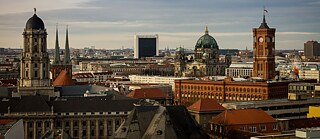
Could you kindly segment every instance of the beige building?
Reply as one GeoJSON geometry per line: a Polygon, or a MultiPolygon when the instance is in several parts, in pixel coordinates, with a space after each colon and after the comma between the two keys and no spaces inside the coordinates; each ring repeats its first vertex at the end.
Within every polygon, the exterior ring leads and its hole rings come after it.
{"type": "Polygon", "coordinates": [[[24,139],[37,139],[44,135],[46,131],[62,129],[73,138],[79,139],[86,138],[109,138],[117,129],[133,108],[133,104],[138,102],[138,100],[125,97],[124,96],[108,95],[109,96],[91,97],[63,97],[51,99],[47,96],[23,96],[19,98],[2,99],[0,103],[0,119],[18,120],[23,118],[24,132],[24,139]]]}
{"type": "Polygon", "coordinates": [[[50,64],[49,55],[47,51],[47,33],[42,19],[37,16],[35,11],[34,15],[27,21],[26,26],[23,33],[23,51],[21,55],[20,64],[20,78],[19,82],[18,91],[14,96],[18,96],[29,95],[40,94],[52,96],[59,96],[59,94],[53,91],[55,90],[51,86],[51,81],[49,75],[50,68],[50,64]]]}

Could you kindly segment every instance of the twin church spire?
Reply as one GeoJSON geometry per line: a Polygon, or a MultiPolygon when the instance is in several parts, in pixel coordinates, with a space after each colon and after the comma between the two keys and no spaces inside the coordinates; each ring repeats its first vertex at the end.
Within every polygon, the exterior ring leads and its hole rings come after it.
{"type": "Polygon", "coordinates": [[[69,65],[71,64],[70,55],[69,45],[68,34],[68,27],[67,25],[66,32],[66,36],[65,47],[64,58],[63,62],[61,62],[60,57],[60,51],[58,32],[58,25],[57,23],[56,30],[56,34],[55,49],[54,61],[53,64],[58,65],[62,64],[65,65],[69,65]]]}

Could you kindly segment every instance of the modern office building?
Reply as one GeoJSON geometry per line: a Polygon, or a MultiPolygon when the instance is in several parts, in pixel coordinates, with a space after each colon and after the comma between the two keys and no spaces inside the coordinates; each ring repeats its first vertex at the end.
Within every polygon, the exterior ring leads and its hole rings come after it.
{"type": "Polygon", "coordinates": [[[159,38],[158,34],[154,34],[156,35],[135,35],[134,38],[134,58],[151,57],[158,56],[159,54],[159,38]]]}
{"type": "Polygon", "coordinates": [[[286,99],[273,99],[261,101],[252,101],[232,102],[222,103],[222,106],[226,108],[231,110],[236,109],[252,109],[250,108],[260,109],[264,111],[268,114],[275,118],[280,119],[298,119],[307,118],[307,114],[309,113],[309,106],[315,106],[319,105],[320,101],[320,99],[316,98],[312,99],[296,100],[289,100],[285,98],[286,99]]]}
{"type": "Polygon", "coordinates": [[[311,58],[315,58],[319,56],[320,56],[320,43],[319,43],[316,41],[311,40],[313,41],[308,41],[305,43],[304,44],[304,51],[305,57],[309,59],[311,58]]]}
{"type": "Polygon", "coordinates": [[[301,82],[299,83],[290,83],[288,86],[288,99],[291,100],[296,100],[307,99],[314,98],[315,96],[315,88],[316,84],[314,83],[305,83],[301,82]]]}

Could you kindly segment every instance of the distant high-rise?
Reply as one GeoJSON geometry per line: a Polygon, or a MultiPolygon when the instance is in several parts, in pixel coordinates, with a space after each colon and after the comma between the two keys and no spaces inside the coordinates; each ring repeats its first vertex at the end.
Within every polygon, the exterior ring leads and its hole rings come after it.
{"type": "Polygon", "coordinates": [[[308,41],[305,43],[304,44],[304,51],[305,57],[309,59],[311,58],[315,58],[319,56],[320,56],[320,43],[319,43],[316,41],[311,40],[313,41],[308,41]]]}
{"type": "Polygon", "coordinates": [[[269,28],[269,27],[266,22],[265,17],[265,13],[263,16],[263,20],[259,28],[253,28],[253,47],[254,53],[253,72],[253,76],[256,77],[260,77],[267,80],[269,79],[273,79],[275,76],[275,33],[276,29],[274,28],[269,28]]]}
{"type": "Polygon", "coordinates": [[[158,34],[154,34],[156,35],[135,35],[134,38],[134,58],[149,57],[158,56],[159,54],[158,50],[159,46],[159,38],[158,34]]]}

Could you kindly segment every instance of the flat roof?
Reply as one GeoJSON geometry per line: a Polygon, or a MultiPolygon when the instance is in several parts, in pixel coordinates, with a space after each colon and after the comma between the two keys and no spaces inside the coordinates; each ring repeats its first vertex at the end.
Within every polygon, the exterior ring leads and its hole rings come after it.
{"type": "Polygon", "coordinates": [[[315,98],[311,99],[301,100],[297,100],[279,99],[272,99],[260,101],[243,101],[231,102],[221,103],[221,105],[227,108],[232,106],[240,108],[252,108],[268,106],[281,106],[285,105],[300,104],[316,103],[320,103],[320,99],[318,98],[315,98]]]}

